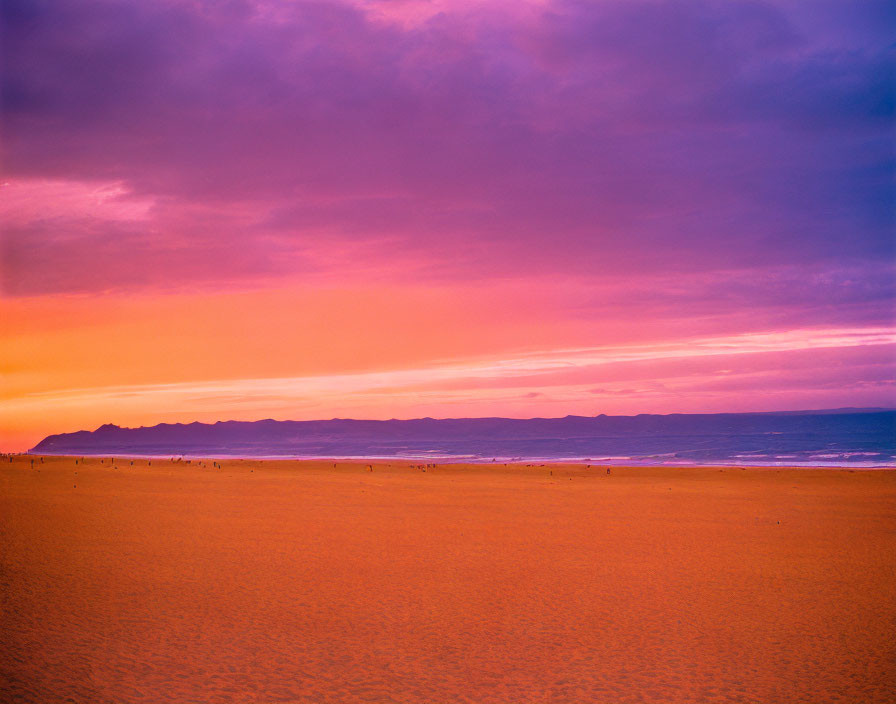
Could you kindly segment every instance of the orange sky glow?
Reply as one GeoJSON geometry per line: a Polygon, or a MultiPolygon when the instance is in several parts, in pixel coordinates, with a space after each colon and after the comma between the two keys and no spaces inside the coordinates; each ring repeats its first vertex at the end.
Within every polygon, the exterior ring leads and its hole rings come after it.
{"type": "Polygon", "coordinates": [[[500,415],[512,417],[779,409],[882,403],[892,391],[891,380],[867,382],[884,368],[896,347],[896,330],[888,328],[805,329],[777,332],[712,334],[688,322],[677,335],[657,340],[628,320],[562,318],[557,300],[527,300],[535,290],[531,282],[512,282],[482,290],[395,286],[312,289],[299,288],[147,297],[63,297],[5,300],[1,310],[16,332],[5,336],[1,353],[5,377],[0,415],[5,450],[25,450],[48,434],[96,427],[108,421],[130,426],[227,419],[309,419],[335,417],[393,418],[500,415]]]}

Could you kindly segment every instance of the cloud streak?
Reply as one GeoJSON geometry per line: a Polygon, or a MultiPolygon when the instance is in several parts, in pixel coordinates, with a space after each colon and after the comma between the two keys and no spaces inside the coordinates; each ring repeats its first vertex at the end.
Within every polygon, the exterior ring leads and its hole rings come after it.
{"type": "MultiPolygon", "coordinates": [[[[600,367],[613,366],[612,378],[630,378],[633,366],[648,363],[654,377],[657,371],[674,372],[674,364],[696,359],[710,361],[690,368],[681,376],[731,380],[731,367],[740,367],[739,357],[812,351],[835,351],[842,353],[861,348],[880,348],[886,356],[896,351],[896,328],[879,329],[801,330],[786,333],[742,335],[696,339],[658,345],[608,346],[597,348],[538,351],[512,358],[443,362],[419,368],[297,377],[228,380],[165,384],[146,384],[87,389],[70,389],[28,394],[10,403],[6,410],[48,404],[82,406],[112,404],[159,407],[204,409],[212,399],[216,408],[259,411],[268,408],[298,410],[310,401],[315,407],[363,406],[372,399],[380,405],[385,394],[398,409],[427,395],[430,402],[451,403],[461,392],[474,401],[478,395],[494,401],[493,391],[498,388],[502,397],[514,390],[520,398],[533,398],[533,388],[554,392],[554,387],[571,387],[576,391],[600,377],[600,367]],[[575,383],[570,383],[569,373],[574,371],[575,383]],[[628,366],[628,375],[619,371],[628,366]]],[[[591,388],[588,393],[602,395],[623,393],[591,388]]],[[[878,384],[889,387],[893,379],[879,379],[878,384]]],[[[642,392],[631,390],[626,395],[638,399],[642,392]]],[[[651,390],[659,388],[653,380],[651,390]]]]}

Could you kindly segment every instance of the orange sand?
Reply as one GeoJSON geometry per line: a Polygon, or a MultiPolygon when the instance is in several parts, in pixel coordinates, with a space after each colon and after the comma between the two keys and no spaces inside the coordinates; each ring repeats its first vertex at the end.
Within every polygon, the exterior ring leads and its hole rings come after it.
{"type": "Polygon", "coordinates": [[[37,460],[0,461],[0,695],[5,702],[501,702],[896,702],[896,472],[647,468],[588,469],[580,466],[457,466],[415,471],[406,464],[339,463],[231,461],[223,465],[138,460],[37,460]]]}

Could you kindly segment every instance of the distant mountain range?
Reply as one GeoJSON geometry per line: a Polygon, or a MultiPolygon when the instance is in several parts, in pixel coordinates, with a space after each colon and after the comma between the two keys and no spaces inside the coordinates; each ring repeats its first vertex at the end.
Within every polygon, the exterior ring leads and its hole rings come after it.
{"type": "Polygon", "coordinates": [[[29,452],[41,454],[284,457],[404,457],[459,458],[474,460],[543,458],[547,459],[574,458],[608,462],[780,464],[892,464],[896,455],[896,409],[845,409],[760,413],[642,415],[518,419],[492,418],[387,420],[223,421],[212,424],[160,424],[152,427],[124,428],[109,424],[94,430],[48,436],[29,452]]]}

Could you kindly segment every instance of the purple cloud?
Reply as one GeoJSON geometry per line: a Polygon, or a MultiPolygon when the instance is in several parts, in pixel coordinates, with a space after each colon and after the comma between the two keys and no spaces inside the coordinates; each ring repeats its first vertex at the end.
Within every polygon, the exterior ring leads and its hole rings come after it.
{"type": "Polygon", "coordinates": [[[359,253],[433,277],[459,279],[561,273],[600,285],[606,277],[625,274],[648,300],[670,274],[714,280],[693,288],[691,309],[762,305],[774,316],[785,300],[801,307],[803,319],[879,322],[892,319],[894,85],[889,32],[892,12],[886,3],[820,3],[817,10],[789,2],[572,2],[467,8],[404,24],[383,20],[367,6],[337,3],[144,3],[107,1],[3,3],[3,124],[6,179],[122,184],[134,197],[155,200],[149,219],[136,224],[77,218],[25,223],[4,232],[4,290],[17,295],[91,288],[71,272],[95,265],[115,272],[113,286],[168,287],[182,279],[229,286],[264,277],[304,277],[359,253]],[[797,282],[804,267],[814,275],[797,282]]]}

